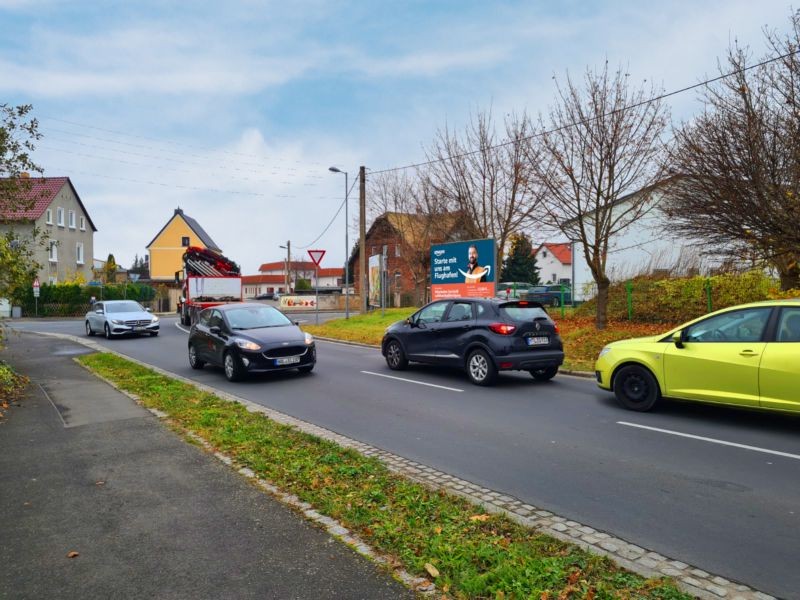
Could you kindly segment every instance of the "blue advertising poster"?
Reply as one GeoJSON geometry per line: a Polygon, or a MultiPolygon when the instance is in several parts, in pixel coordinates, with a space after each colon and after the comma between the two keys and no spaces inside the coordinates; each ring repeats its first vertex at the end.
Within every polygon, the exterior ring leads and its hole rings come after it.
{"type": "Polygon", "coordinates": [[[495,239],[483,239],[431,245],[430,267],[431,271],[431,295],[433,300],[450,298],[471,297],[493,297],[495,293],[496,269],[495,239]]]}

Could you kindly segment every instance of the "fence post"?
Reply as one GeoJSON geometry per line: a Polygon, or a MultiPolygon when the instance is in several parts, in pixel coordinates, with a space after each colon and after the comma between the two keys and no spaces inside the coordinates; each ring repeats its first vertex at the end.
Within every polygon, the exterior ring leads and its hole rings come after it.
{"type": "Polygon", "coordinates": [[[710,278],[707,278],[704,286],[705,288],[707,299],[707,310],[709,313],[713,311],[712,304],[712,286],[710,278]]]}
{"type": "Polygon", "coordinates": [[[564,286],[562,283],[560,291],[560,298],[561,314],[562,320],[565,316],[565,305],[564,301],[565,293],[564,286]]]}
{"type": "Polygon", "coordinates": [[[627,295],[628,319],[632,321],[633,308],[632,295],[633,285],[633,281],[628,281],[625,286],[627,295]]]}

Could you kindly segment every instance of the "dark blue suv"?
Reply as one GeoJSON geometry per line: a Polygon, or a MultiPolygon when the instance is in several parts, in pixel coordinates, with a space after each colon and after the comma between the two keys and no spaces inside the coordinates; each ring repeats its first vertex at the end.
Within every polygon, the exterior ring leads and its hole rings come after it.
{"type": "Polygon", "coordinates": [[[491,386],[500,370],[528,370],[536,381],[544,381],[554,378],[564,358],[563,347],[557,326],[540,303],[516,300],[506,301],[500,299],[462,298],[435,301],[422,308],[407,319],[388,326],[382,342],[382,352],[390,369],[404,370],[410,361],[438,364],[464,368],[473,384],[491,386]]]}

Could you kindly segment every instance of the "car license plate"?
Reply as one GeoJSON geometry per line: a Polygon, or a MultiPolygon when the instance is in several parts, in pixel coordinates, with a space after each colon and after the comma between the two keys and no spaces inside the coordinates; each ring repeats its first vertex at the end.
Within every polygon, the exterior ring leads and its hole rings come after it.
{"type": "Polygon", "coordinates": [[[144,331],[145,328],[141,326],[133,326],[132,329],[134,331],[144,331]]]}
{"type": "Polygon", "coordinates": [[[534,336],[526,338],[528,346],[541,345],[545,345],[549,344],[549,337],[545,336],[534,336]]]}
{"type": "Polygon", "coordinates": [[[276,366],[279,366],[300,363],[300,356],[292,356],[288,357],[279,358],[275,359],[276,366]]]}

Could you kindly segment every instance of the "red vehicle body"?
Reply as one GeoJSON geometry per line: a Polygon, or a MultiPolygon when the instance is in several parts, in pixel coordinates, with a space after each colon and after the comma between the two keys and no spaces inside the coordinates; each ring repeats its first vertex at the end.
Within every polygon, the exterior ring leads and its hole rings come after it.
{"type": "MultiPolygon", "coordinates": [[[[219,253],[201,247],[189,247],[183,255],[182,290],[178,311],[182,324],[190,325],[196,321],[197,314],[206,308],[226,303],[242,301],[241,275],[239,265],[219,253]]],[[[180,280],[181,271],[175,277],[180,280]]]]}

